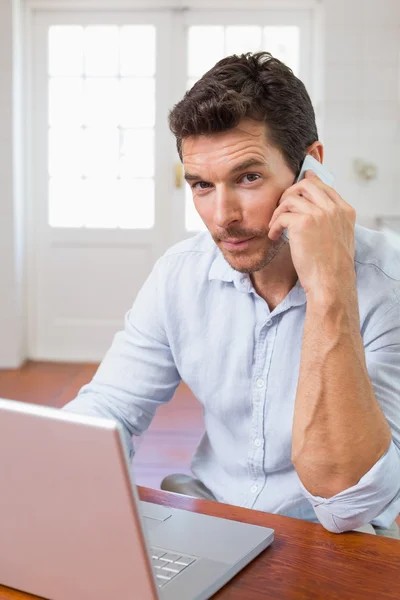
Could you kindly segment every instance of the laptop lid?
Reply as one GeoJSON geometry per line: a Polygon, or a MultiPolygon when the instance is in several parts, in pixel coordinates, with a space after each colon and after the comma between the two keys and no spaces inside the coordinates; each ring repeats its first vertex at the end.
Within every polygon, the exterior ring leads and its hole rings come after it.
{"type": "Polygon", "coordinates": [[[0,399],[0,468],[1,478],[0,511],[0,580],[1,584],[55,600],[107,600],[132,596],[141,600],[155,600],[159,597],[149,561],[144,533],[136,506],[138,499],[135,487],[131,482],[127,459],[119,425],[110,420],[72,414],[52,408],[0,399]]]}

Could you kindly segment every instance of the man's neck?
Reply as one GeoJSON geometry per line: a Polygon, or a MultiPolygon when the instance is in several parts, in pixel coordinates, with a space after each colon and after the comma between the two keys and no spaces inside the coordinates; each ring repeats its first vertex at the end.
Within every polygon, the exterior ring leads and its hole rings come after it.
{"type": "Polygon", "coordinates": [[[255,290],[267,303],[271,312],[280,304],[297,282],[298,278],[291,257],[289,243],[285,246],[264,269],[251,274],[251,280],[255,290]]]}

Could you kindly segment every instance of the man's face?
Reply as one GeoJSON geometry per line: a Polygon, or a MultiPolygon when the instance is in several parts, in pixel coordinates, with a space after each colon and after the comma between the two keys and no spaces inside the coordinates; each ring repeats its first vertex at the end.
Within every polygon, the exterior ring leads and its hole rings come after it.
{"type": "Polygon", "coordinates": [[[207,135],[191,136],[184,140],[182,150],[185,176],[192,189],[195,207],[227,261],[237,271],[251,273],[263,269],[275,256],[283,244],[282,239],[274,242],[268,239],[268,225],[282,193],[293,184],[295,175],[286,164],[280,151],[268,143],[265,124],[250,120],[244,120],[235,128],[225,132],[207,135]]]}

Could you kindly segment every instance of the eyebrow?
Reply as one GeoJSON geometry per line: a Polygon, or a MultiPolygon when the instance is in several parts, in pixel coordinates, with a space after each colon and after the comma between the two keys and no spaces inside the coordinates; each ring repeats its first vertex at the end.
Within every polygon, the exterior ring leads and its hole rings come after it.
{"type": "MultiPolygon", "coordinates": [[[[259,159],[254,158],[250,158],[237,165],[231,169],[230,174],[232,175],[242,171],[246,170],[251,167],[268,167],[267,162],[259,159]]],[[[203,178],[199,175],[188,173],[186,171],[184,177],[187,182],[202,180],[203,178]]]]}

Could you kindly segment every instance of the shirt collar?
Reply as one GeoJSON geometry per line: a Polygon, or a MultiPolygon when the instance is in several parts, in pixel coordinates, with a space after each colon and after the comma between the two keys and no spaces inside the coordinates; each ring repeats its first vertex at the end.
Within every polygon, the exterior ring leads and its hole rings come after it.
{"type": "Polygon", "coordinates": [[[208,279],[210,280],[219,280],[227,282],[231,282],[235,281],[237,272],[230,266],[223,256],[223,255],[217,246],[216,248],[216,256],[210,267],[208,279]]]}
{"type": "MultiPolygon", "coordinates": [[[[226,282],[233,282],[239,290],[249,292],[254,291],[250,279],[248,275],[244,275],[233,269],[225,259],[218,247],[216,249],[216,255],[210,267],[208,279],[210,280],[220,280],[226,282]]],[[[306,303],[306,296],[299,279],[284,300],[281,306],[284,310],[294,306],[299,306],[306,303]]]]}
{"type": "Polygon", "coordinates": [[[304,290],[301,284],[299,278],[294,287],[290,291],[288,295],[285,300],[289,301],[288,302],[290,307],[296,306],[300,306],[306,303],[306,295],[304,290]]]}

